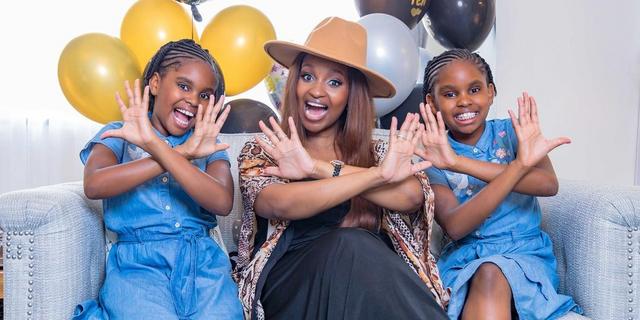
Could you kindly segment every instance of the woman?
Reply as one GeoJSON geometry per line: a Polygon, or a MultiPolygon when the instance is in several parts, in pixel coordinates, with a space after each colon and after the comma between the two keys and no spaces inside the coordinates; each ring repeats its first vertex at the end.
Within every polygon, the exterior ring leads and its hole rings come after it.
{"type": "Polygon", "coordinates": [[[282,128],[271,118],[271,129],[261,122],[260,126],[265,135],[247,143],[239,156],[240,182],[245,211],[240,237],[238,267],[235,274],[247,318],[268,319],[445,319],[443,308],[448,300],[448,293],[442,286],[433,258],[429,252],[429,239],[433,214],[433,195],[422,170],[431,165],[427,162],[412,164],[411,159],[422,128],[416,115],[410,114],[398,131],[394,118],[388,144],[370,139],[374,121],[372,97],[391,97],[396,93],[393,85],[382,76],[366,68],[366,31],[360,25],[337,18],[327,18],[312,31],[304,46],[276,40],[268,42],[264,48],[271,57],[289,69],[284,101],[282,128]]]}

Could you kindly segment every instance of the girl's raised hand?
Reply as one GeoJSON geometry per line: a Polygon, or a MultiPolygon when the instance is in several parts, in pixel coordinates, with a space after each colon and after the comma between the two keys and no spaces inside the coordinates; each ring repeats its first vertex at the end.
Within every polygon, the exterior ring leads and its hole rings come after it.
{"type": "Polygon", "coordinates": [[[430,162],[436,167],[440,169],[448,169],[455,166],[457,156],[451,147],[449,143],[444,122],[441,113],[438,111],[435,118],[428,104],[425,106],[422,102],[419,107],[425,125],[425,129],[421,135],[421,141],[424,149],[417,148],[415,152],[416,155],[430,162]]]}
{"type": "Polygon", "coordinates": [[[268,175],[272,175],[287,179],[295,180],[299,180],[312,176],[315,165],[315,161],[304,148],[299,138],[293,118],[289,117],[288,121],[291,134],[289,139],[273,117],[269,117],[269,121],[273,131],[262,121],[259,122],[259,126],[268,139],[268,141],[261,137],[255,137],[258,143],[267,154],[275,160],[277,167],[265,167],[263,174],[268,175]]]}
{"type": "Polygon", "coordinates": [[[522,96],[518,98],[518,108],[519,114],[517,118],[512,110],[508,110],[510,116],[518,139],[517,159],[526,167],[533,167],[552,150],[561,145],[570,143],[572,141],[567,137],[560,137],[552,139],[546,139],[542,134],[540,129],[537,109],[537,105],[534,98],[529,96],[525,91],[522,96]]]}
{"type": "Polygon", "coordinates": [[[423,161],[413,164],[412,159],[415,152],[417,143],[422,134],[424,129],[419,122],[418,114],[408,113],[402,125],[398,131],[397,126],[397,119],[392,116],[389,139],[389,148],[380,166],[380,171],[383,178],[388,183],[392,183],[402,181],[408,177],[431,166],[430,161],[423,161]]]}
{"type": "Polygon", "coordinates": [[[148,145],[153,139],[157,139],[148,116],[149,102],[149,87],[145,86],[143,93],[141,95],[140,84],[140,79],[135,79],[133,91],[130,86],[129,81],[125,81],[125,88],[129,102],[129,107],[125,104],[117,91],[115,97],[120,109],[123,119],[123,126],[120,128],[106,131],[101,135],[101,139],[112,137],[121,138],[146,150],[148,145]]]}
{"type": "Polygon", "coordinates": [[[224,103],[224,95],[220,97],[217,102],[211,94],[208,104],[205,107],[198,105],[196,116],[196,121],[193,133],[185,143],[175,148],[183,153],[187,159],[193,159],[202,158],[219,151],[227,149],[230,145],[217,142],[217,138],[227,118],[230,111],[230,105],[221,113],[219,113],[224,103]]]}

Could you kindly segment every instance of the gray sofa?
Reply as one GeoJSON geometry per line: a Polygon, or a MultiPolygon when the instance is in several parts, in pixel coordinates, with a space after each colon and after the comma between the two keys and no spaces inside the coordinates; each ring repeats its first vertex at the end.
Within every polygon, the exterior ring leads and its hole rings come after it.
{"type": "MultiPolygon", "coordinates": [[[[81,181],[10,192],[0,195],[0,227],[4,252],[5,292],[4,309],[6,319],[68,319],[77,303],[97,296],[104,274],[105,251],[107,246],[100,201],[89,200],[84,196],[81,181]]],[[[552,236],[561,282],[559,291],[573,296],[584,309],[586,316],[595,319],[640,319],[640,211],[640,188],[634,187],[597,186],[586,182],[561,181],[558,196],[540,199],[544,213],[543,228],[552,236]]],[[[252,138],[254,134],[227,134],[220,138],[231,145],[229,152],[236,186],[234,207],[232,215],[218,219],[222,238],[229,252],[236,251],[236,230],[239,226],[239,214],[242,207],[237,181],[236,157],[245,141],[252,138]]],[[[386,132],[381,130],[373,134],[386,139],[386,132]]],[[[583,318],[571,313],[562,319],[583,318]]],[[[441,241],[440,235],[433,238],[437,248],[441,241]]]]}

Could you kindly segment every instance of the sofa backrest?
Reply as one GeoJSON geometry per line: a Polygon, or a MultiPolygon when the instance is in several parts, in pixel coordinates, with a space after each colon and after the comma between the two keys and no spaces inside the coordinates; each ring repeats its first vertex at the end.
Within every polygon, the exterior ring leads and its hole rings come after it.
{"type": "MultiPolygon", "coordinates": [[[[249,134],[242,133],[238,134],[220,134],[219,139],[223,142],[231,145],[227,150],[230,160],[230,167],[234,183],[234,202],[232,211],[227,217],[218,217],[219,226],[225,246],[230,253],[237,251],[238,234],[241,223],[241,216],[244,209],[242,201],[242,197],[239,189],[238,176],[239,171],[238,169],[237,158],[245,143],[255,138],[256,134],[252,133],[249,134]]],[[[439,253],[443,242],[442,233],[439,227],[434,222],[434,232],[432,238],[432,251],[435,256],[439,253]]],[[[373,133],[373,139],[379,139],[387,141],[389,130],[375,129],[373,133]]]]}

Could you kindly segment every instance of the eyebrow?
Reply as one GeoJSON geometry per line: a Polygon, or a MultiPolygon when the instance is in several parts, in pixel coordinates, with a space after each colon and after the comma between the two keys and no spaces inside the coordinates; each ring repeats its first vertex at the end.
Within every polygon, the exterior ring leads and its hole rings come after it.
{"type": "Polygon", "coordinates": [[[442,92],[448,90],[455,90],[456,88],[455,86],[451,85],[444,85],[438,88],[439,90],[437,91],[442,92]]]}
{"type": "MultiPolygon", "coordinates": [[[[329,68],[330,72],[336,73],[344,77],[347,77],[347,73],[346,75],[342,70],[334,68],[329,68]]],[[[312,65],[307,63],[303,63],[301,67],[301,69],[305,67],[308,67],[314,69],[312,65]]]]}
{"type": "MultiPolygon", "coordinates": [[[[193,82],[188,78],[180,76],[179,76],[175,79],[186,82],[190,85],[193,85],[193,82]]],[[[201,92],[206,92],[210,91],[213,92],[214,90],[213,88],[209,87],[210,88],[206,88],[201,92]]]]}
{"type": "Polygon", "coordinates": [[[337,69],[331,69],[331,71],[334,71],[332,72],[337,73],[343,76],[344,77],[348,76],[341,70],[337,69]]]}
{"type": "MultiPolygon", "coordinates": [[[[441,92],[445,90],[456,90],[456,87],[453,85],[444,85],[440,87],[439,86],[439,91],[441,92]]],[[[478,85],[482,85],[484,83],[480,80],[473,80],[469,85],[469,87],[478,85]]]]}

